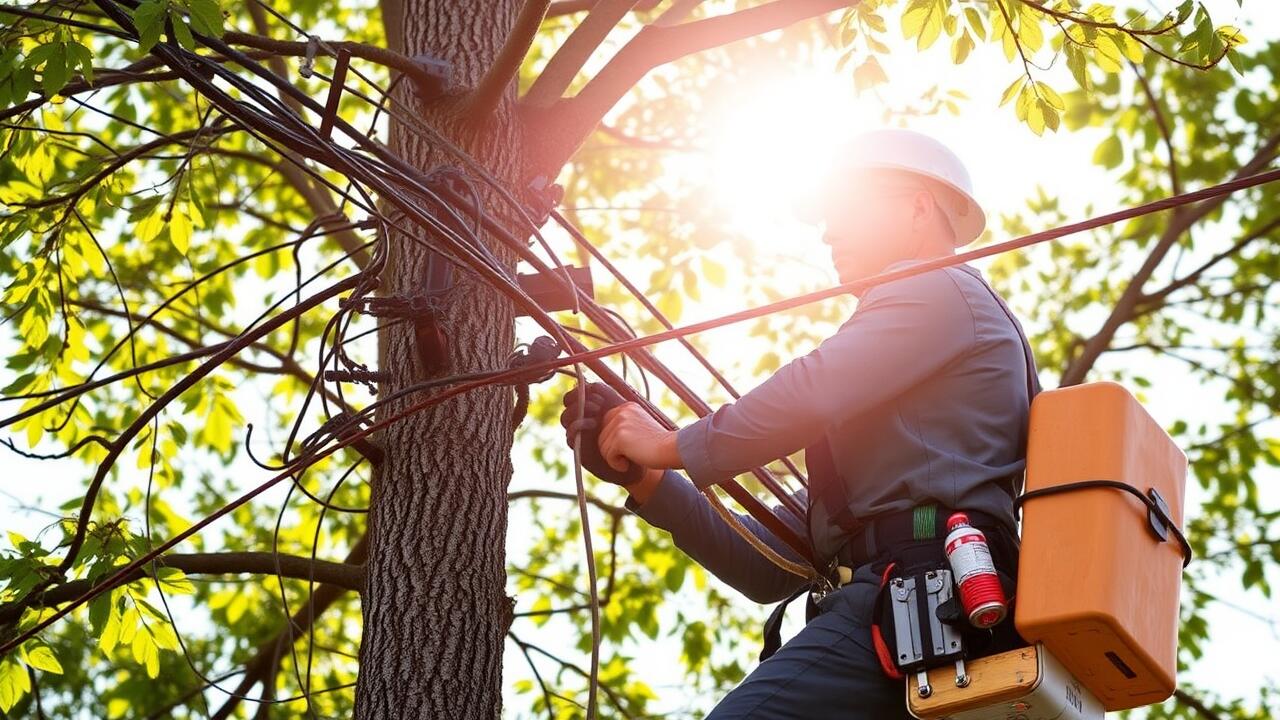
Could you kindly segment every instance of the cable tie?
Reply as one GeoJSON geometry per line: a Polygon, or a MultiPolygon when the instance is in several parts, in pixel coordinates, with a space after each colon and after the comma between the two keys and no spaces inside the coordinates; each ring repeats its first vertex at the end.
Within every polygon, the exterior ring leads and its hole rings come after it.
{"type": "Polygon", "coordinates": [[[304,58],[299,68],[299,75],[305,79],[310,79],[313,75],[314,61],[317,54],[319,43],[318,37],[312,35],[308,35],[307,44],[304,58]]]}

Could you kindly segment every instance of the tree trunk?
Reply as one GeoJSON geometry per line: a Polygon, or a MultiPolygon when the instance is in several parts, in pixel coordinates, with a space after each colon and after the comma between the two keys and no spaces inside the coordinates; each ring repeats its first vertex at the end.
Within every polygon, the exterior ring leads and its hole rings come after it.
{"type": "MultiPolygon", "coordinates": [[[[386,459],[375,474],[369,526],[370,545],[366,585],[362,600],[364,625],[355,715],[363,720],[386,718],[498,718],[501,711],[502,654],[512,606],[505,593],[506,492],[511,476],[513,390],[504,386],[473,391],[398,422],[379,435],[386,459]]],[[[402,35],[407,55],[429,54],[452,63],[453,84],[461,91],[475,86],[496,56],[521,7],[516,0],[453,2],[446,0],[404,0],[402,35]]],[[[454,289],[445,299],[443,324],[448,338],[448,365],[436,375],[502,368],[514,345],[513,304],[480,280],[454,268],[454,289]]],[[[514,82],[494,117],[481,132],[467,132],[448,110],[457,104],[446,100],[426,106],[415,100],[399,106],[442,131],[478,159],[514,192],[522,172],[523,155],[512,113],[514,82]]],[[[393,233],[389,258],[382,275],[382,294],[415,294],[422,286],[427,255],[420,241],[438,245],[434,238],[393,233]]],[[[425,377],[408,322],[380,332],[380,368],[391,376],[380,388],[382,398],[425,377]]],[[[453,161],[427,137],[392,120],[390,146],[413,165],[425,170],[453,161]]],[[[493,253],[509,268],[515,268],[511,253],[486,238],[493,253]]],[[[418,394],[383,410],[390,414],[425,396],[418,394]]]]}

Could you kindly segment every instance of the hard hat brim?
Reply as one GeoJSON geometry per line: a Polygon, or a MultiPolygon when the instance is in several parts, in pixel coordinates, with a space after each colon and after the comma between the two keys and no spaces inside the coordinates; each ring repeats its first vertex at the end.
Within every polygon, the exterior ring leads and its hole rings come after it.
{"type": "MultiPolygon", "coordinates": [[[[986,216],[976,199],[965,190],[943,177],[914,167],[884,162],[857,165],[846,169],[853,170],[895,170],[923,177],[941,185],[955,194],[960,203],[952,212],[945,212],[954,232],[955,237],[954,246],[960,247],[971,243],[981,235],[986,226],[986,216]]],[[[823,221],[826,209],[826,201],[831,190],[825,189],[796,203],[794,213],[802,221],[811,224],[819,224],[823,221]]]]}

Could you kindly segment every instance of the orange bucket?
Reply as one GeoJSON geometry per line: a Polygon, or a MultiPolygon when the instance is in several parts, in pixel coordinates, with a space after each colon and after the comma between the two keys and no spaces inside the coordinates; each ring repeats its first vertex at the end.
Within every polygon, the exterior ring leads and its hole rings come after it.
{"type": "MultiPolygon", "coordinates": [[[[1179,598],[1184,554],[1175,532],[1162,541],[1153,529],[1148,507],[1139,497],[1113,487],[1078,487],[1024,499],[1021,552],[1014,624],[1027,641],[1041,643],[1112,712],[1163,701],[1175,691],[1179,598]]],[[[1153,499],[1158,492],[1174,525],[1182,527],[1187,457],[1127,390],[1110,381],[1040,392],[1031,407],[1026,480],[1026,493],[1086,481],[1118,481],[1153,499]]]]}

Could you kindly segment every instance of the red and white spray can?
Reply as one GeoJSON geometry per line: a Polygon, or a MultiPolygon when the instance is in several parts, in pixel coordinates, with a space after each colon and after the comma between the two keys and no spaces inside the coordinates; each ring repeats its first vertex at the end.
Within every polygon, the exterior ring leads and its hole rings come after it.
{"type": "Polygon", "coordinates": [[[1008,608],[1006,599],[997,574],[985,536],[980,530],[970,525],[968,516],[961,511],[950,516],[947,523],[948,535],[945,542],[945,552],[959,591],[962,605],[971,625],[980,629],[992,628],[1006,617],[1008,608]]]}

